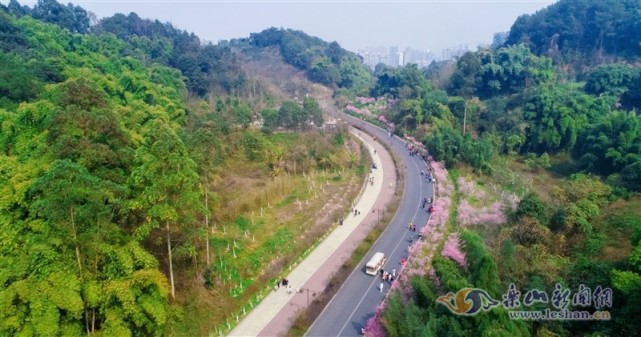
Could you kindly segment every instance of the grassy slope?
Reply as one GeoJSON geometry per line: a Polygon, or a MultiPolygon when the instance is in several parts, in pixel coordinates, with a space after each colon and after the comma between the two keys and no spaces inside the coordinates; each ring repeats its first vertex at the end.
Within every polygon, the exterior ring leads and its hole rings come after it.
{"type": "MultiPolygon", "coordinates": [[[[304,174],[295,168],[289,173],[272,178],[266,164],[249,162],[243,158],[232,158],[221,171],[214,189],[219,198],[210,241],[213,269],[213,273],[208,275],[204,268],[186,271],[181,282],[186,286],[173,307],[175,322],[167,334],[174,336],[192,336],[223,332],[233,325],[237,315],[242,316],[243,310],[250,310],[270,288],[275,279],[295,265],[326,232],[331,229],[340,215],[345,213],[359,190],[364,178],[358,165],[364,165],[367,158],[361,156],[361,147],[351,139],[345,142],[346,150],[358,154],[359,163],[351,168],[345,167],[335,170],[314,170],[304,174]],[[212,275],[214,286],[209,290],[203,286],[205,277],[212,275]]],[[[278,55],[273,54],[259,62],[251,61],[245,64],[249,74],[279,100],[299,98],[304,94],[327,90],[308,81],[294,69],[280,61],[278,55]]],[[[319,140],[313,135],[276,134],[268,135],[272,141],[289,150],[301,144],[311,145],[319,140]]]]}

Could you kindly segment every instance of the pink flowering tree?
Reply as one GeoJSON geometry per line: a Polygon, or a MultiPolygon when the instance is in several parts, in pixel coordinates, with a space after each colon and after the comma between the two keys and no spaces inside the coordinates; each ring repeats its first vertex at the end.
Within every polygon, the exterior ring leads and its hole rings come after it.
{"type": "Polygon", "coordinates": [[[443,249],[441,253],[442,256],[447,257],[453,260],[463,267],[467,266],[466,265],[466,255],[461,249],[460,243],[460,239],[458,233],[452,233],[448,238],[444,245],[443,249]]]}
{"type": "Polygon", "coordinates": [[[447,180],[448,174],[448,173],[443,164],[439,162],[433,161],[431,161],[432,171],[433,169],[434,176],[437,180],[437,183],[441,181],[445,182],[447,180]]]}
{"type": "Polygon", "coordinates": [[[475,225],[479,224],[494,225],[501,225],[507,223],[507,217],[505,211],[508,209],[514,209],[518,204],[518,197],[510,193],[502,192],[499,198],[493,195],[489,195],[481,188],[475,188],[474,183],[468,180],[464,177],[459,177],[457,182],[459,187],[460,194],[463,199],[459,204],[457,211],[457,223],[464,225],[475,225]],[[475,198],[480,206],[474,206],[470,204],[469,199],[475,198]]]}
{"type": "Polygon", "coordinates": [[[468,181],[465,177],[461,176],[460,176],[457,181],[459,189],[459,191],[462,197],[467,197],[473,195],[474,189],[474,182],[472,181],[468,181]]]}
{"type": "Polygon", "coordinates": [[[497,225],[505,224],[507,221],[507,217],[504,211],[503,204],[497,201],[488,206],[480,208],[472,207],[467,200],[462,200],[457,210],[457,222],[463,225],[474,225],[478,224],[497,225]]]}
{"type": "Polygon", "coordinates": [[[362,336],[369,337],[386,337],[386,333],[382,323],[380,320],[380,316],[377,314],[369,318],[364,328],[364,335],[362,336]]]}
{"type": "Polygon", "coordinates": [[[362,105],[370,104],[371,103],[375,103],[376,101],[376,99],[372,97],[363,97],[357,96],[359,97],[356,97],[357,102],[361,104],[362,105]]]}

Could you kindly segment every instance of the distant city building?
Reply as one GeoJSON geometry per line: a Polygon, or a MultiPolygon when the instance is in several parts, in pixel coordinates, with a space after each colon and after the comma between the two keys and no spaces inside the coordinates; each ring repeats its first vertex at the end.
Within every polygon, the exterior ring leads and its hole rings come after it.
{"type": "Polygon", "coordinates": [[[467,45],[461,45],[455,48],[444,49],[440,59],[437,59],[432,51],[428,50],[420,50],[407,47],[403,50],[396,46],[390,47],[367,47],[359,49],[356,53],[363,58],[364,63],[373,69],[378,64],[383,64],[394,67],[399,66],[403,66],[409,64],[416,64],[420,67],[427,67],[433,61],[449,60],[462,55],[468,51],[467,45]]]}
{"type": "Polygon", "coordinates": [[[420,67],[427,67],[434,59],[434,57],[430,50],[418,50],[407,47],[404,52],[404,65],[409,64],[416,64],[420,67]]]}
{"type": "Polygon", "coordinates": [[[363,58],[363,62],[367,65],[373,68],[378,64],[382,63],[383,64],[387,64],[388,58],[388,51],[386,47],[366,47],[368,48],[359,49],[356,53],[363,58]]]}
{"type": "Polygon", "coordinates": [[[443,49],[442,53],[442,57],[441,60],[449,60],[454,59],[461,56],[467,52],[469,51],[467,44],[462,44],[457,47],[453,48],[449,48],[443,49]]]}
{"type": "Polygon", "coordinates": [[[391,66],[395,66],[399,65],[399,61],[398,56],[399,51],[398,47],[394,46],[389,48],[388,56],[388,60],[386,64],[391,66]]]}

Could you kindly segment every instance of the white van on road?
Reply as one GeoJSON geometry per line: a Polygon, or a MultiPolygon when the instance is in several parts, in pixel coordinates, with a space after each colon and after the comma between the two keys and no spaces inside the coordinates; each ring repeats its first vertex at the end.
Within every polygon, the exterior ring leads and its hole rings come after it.
{"type": "Polygon", "coordinates": [[[380,252],[376,252],[372,257],[366,265],[366,273],[370,275],[376,275],[386,262],[386,258],[384,254],[380,252]]]}

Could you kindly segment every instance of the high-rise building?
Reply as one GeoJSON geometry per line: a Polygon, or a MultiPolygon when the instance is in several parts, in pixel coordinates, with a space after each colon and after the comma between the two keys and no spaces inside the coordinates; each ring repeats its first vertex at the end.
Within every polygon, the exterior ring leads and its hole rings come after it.
{"type": "Polygon", "coordinates": [[[388,53],[388,60],[386,64],[389,65],[393,66],[397,66],[399,62],[398,57],[399,48],[395,46],[391,47],[390,46],[388,53]]]}

